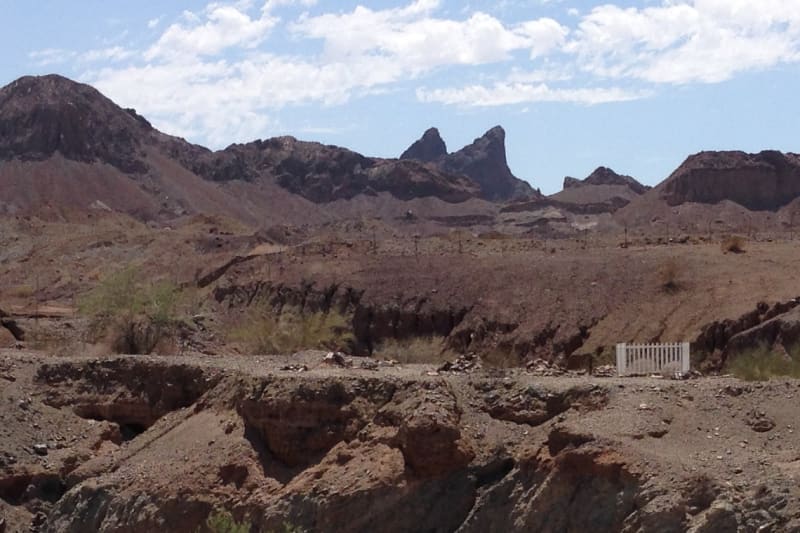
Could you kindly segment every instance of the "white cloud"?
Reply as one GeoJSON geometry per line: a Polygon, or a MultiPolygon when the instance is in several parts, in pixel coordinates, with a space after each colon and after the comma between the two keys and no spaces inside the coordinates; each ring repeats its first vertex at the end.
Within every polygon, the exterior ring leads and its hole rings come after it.
{"type": "Polygon", "coordinates": [[[575,103],[588,105],[635,100],[648,96],[644,91],[630,91],[616,87],[608,88],[593,87],[587,88],[553,88],[544,83],[538,84],[498,82],[491,86],[473,85],[461,88],[433,89],[417,89],[417,96],[420,101],[472,107],[493,107],[526,103],[549,102],[575,103]]]}
{"type": "Polygon", "coordinates": [[[79,55],[81,60],[89,62],[102,61],[119,62],[131,58],[137,53],[119,46],[102,49],[92,50],[79,55]]]}
{"type": "Polygon", "coordinates": [[[160,24],[162,17],[158,17],[156,18],[151,19],[147,22],[147,26],[150,30],[155,28],[160,24]]]}
{"type": "Polygon", "coordinates": [[[292,27],[298,36],[323,40],[326,60],[352,59],[370,55],[379,55],[390,57],[398,68],[413,73],[423,72],[443,65],[477,65],[509,60],[513,51],[528,50],[532,56],[540,55],[562,44],[568,30],[552,19],[539,19],[512,26],[506,25],[491,15],[479,12],[474,13],[465,20],[436,18],[431,15],[439,5],[438,0],[418,0],[402,8],[375,10],[360,6],[351,12],[342,14],[325,14],[314,17],[304,17],[292,27]]]}
{"type": "Polygon", "coordinates": [[[687,2],[666,1],[660,6],[641,9],[620,7],[608,4],[597,7],[581,19],[566,50],[575,55],[582,69],[593,75],[613,78],[626,77],[656,83],[720,82],[740,72],[773,66],[780,63],[797,61],[800,53],[800,0],[765,0],[757,2],[746,0],[695,0],[687,2]]]}
{"type": "MultiPolygon", "coordinates": [[[[216,145],[260,136],[274,126],[271,115],[283,106],[308,104],[339,105],[362,95],[396,91],[415,79],[426,85],[432,72],[464,74],[472,81],[464,87],[425,87],[415,91],[419,101],[451,105],[481,107],[563,101],[589,105],[647,97],[664,84],[721,82],[739,73],[800,60],[800,0],[666,0],[636,9],[607,3],[586,11],[569,10],[564,23],[549,18],[509,21],[468,9],[461,15],[448,15],[440,0],[409,0],[404,6],[381,9],[360,6],[348,11],[296,14],[314,4],[316,0],[239,0],[213,3],[196,12],[187,11],[144,50],[137,52],[121,47],[78,53],[55,49],[31,52],[30,59],[42,65],[75,60],[104,62],[103,67],[88,73],[83,77],[123,105],[136,108],[164,130],[216,145]],[[277,53],[271,47],[270,34],[283,23],[298,46],[295,54],[277,53]],[[303,52],[311,41],[321,45],[321,53],[303,52]],[[279,19],[292,8],[296,11],[289,23],[279,19]]],[[[161,19],[153,19],[151,28],[161,27],[161,19]]]]}
{"type": "Polygon", "coordinates": [[[36,65],[41,67],[46,66],[65,63],[75,58],[76,54],[74,51],[56,48],[50,48],[46,49],[38,50],[29,53],[28,56],[36,65]]]}
{"type": "Polygon", "coordinates": [[[241,5],[210,4],[204,11],[205,22],[194,13],[184,12],[185,24],[176,23],[169,26],[156,43],[145,52],[144,57],[147,60],[184,57],[213,56],[230,47],[255,48],[265,39],[268,33],[277,23],[278,19],[270,14],[269,1],[259,18],[251,18],[241,5]]]}

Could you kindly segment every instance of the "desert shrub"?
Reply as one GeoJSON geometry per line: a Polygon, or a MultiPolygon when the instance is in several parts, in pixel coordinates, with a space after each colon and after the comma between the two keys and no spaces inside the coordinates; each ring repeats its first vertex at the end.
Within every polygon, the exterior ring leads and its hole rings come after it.
{"type": "Polygon", "coordinates": [[[800,359],[797,348],[790,350],[790,354],[782,354],[774,351],[765,346],[761,346],[744,351],[729,358],[725,367],[726,371],[741,379],[748,381],[764,381],[778,377],[787,377],[800,378],[800,359]]]}
{"type": "Polygon", "coordinates": [[[445,338],[440,336],[425,336],[406,339],[385,339],[376,346],[372,355],[381,359],[391,359],[403,364],[441,363],[449,359],[452,354],[446,349],[445,338]]]}
{"type": "Polygon", "coordinates": [[[168,282],[149,282],[141,281],[141,274],[136,267],[128,267],[109,275],[79,300],[78,305],[80,313],[91,318],[90,337],[97,338],[108,335],[113,350],[122,353],[150,353],[164,337],[168,336],[170,329],[177,319],[177,311],[180,293],[176,286],[168,282]]]}
{"type": "Polygon", "coordinates": [[[674,293],[680,291],[683,285],[682,278],[683,270],[683,265],[674,258],[670,258],[659,267],[658,272],[658,282],[662,291],[669,293],[674,293]]]}
{"type": "Polygon", "coordinates": [[[206,519],[206,525],[210,532],[215,533],[249,533],[251,530],[251,526],[245,522],[237,522],[230,513],[223,511],[215,511],[206,519]]]}
{"type": "Polygon", "coordinates": [[[737,254],[746,252],[745,245],[745,238],[737,235],[731,235],[724,238],[722,242],[722,250],[727,253],[728,252],[737,254]]]}
{"type": "Polygon", "coordinates": [[[243,344],[253,353],[268,354],[290,353],[306,349],[342,349],[349,348],[355,343],[349,320],[345,316],[334,311],[303,314],[302,313],[286,311],[276,314],[262,306],[255,306],[240,321],[231,328],[230,339],[243,344]]]}
{"type": "Polygon", "coordinates": [[[145,314],[156,323],[164,324],[173,320],[178,301],[178,288],[173,284],[166,281],[146,283],[140,281],[141,275],[138,269],[134,267],[128,267],[109,275],[101,280],[99,284],[80,299],[78,307],[82,314],[95,318],[112,318],[145,314]]]}

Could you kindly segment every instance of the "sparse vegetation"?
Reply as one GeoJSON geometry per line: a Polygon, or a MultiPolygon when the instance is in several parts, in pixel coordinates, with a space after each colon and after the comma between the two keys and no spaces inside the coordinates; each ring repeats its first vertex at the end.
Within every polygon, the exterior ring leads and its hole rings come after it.
{"type": "Polygon", "coordinates": [[[237,522],[231,514],[225,511],[215,511],[206,519],[206,525],[212,533],[250,533],[251,527],[247,522],[237,522]]]}
{"type": "Polygon", "coordinates": [[[745,246],[746,242],[745,238],[737,235],[731,235],[724,238],[722,242],[722,250],[726,253],[734,253],[738,254],[747,252],[745,246]]]}
{"type": "Polygon", "coordinates": [[[787,377],[800,378],[800,347],[795,347],[786,354],[777,353],[765,346],[761,346],[736,355],[730,359],[725,367],[726,371],[741,379],[748,381],[766,381],[772,378],[787,377]]]}
{"type": "Polygon", "coordinates": [[[675,293],[679,291],[683,288],[683,284],[682,277],[684,268],[676,259],[670,258],[659,267],[658,274],[659,285],[662,291],[669,293],[675,293]]]}
{"type": "Polygon", "coordinates": [[[334,311],[305,314],[286,310],[278,315],[263,306],[255,306],[231,329],[230,340],[243,343],[252,353],[267,354],[289,353],[305,349],[343,349],[351,347],[354,341],[349,321],[345,316],[334,311]]]}
{"type": "Polygon", "coordinates": [[[452,354],[446,349],[445,338],[440,336],[427,336],[400,340],[396,339],[384,339],[375,349],[373,355],[378,358],[397,361],[403,364],[441,363],[451,358],[452,354]]]}
{"type": "Polygon", "coordinates": [[[135,267],[129,266],[106,277],[92,290],[79,300],[79,311],[92,319],[91,336],[96,339],[106,335],[114,350],[121,353],[150,353],[164,337],[168,336],[169,331],[177,319],[177,311],[179,299],[179,289],[169,282],[142,282],[140,271],[135,267]]]}

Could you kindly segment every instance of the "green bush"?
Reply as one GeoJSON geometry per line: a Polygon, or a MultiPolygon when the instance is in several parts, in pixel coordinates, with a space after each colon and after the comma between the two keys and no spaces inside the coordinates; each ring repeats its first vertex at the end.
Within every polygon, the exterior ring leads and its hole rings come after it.
{"type": "Polygon", "coordinates": [[[791,350],[789,355],[777,353],[765,346],[761,346],[753,349],[748,350],[729,358],[725,367],[726,371],[741,379],[748,381],[765,381],[772,378],[783,377],[800,378],[800,358],[797,347],[791,350]]]}
{"type": "Polygon", "coordinates": [[[251,526],[245,522],[237,522],[230,513],[223,511],[215,511],[206,519],[206,525],[212,533],[250,533],[251,526]]]}
{"type": "Polygon", "coordinates": [[[78,307],[82,314],[91,318],[90,336],[96,338],[109,335],[112,347],[115,351],[127,353],[148,353],[153,350],[161,339],[168,335],[170,329],[177,319],[176,315],[181,291],[173,284],[165,281],[153,282],[142,281],[140,271],[135,267],[129,266],[106,277],[79,300],[78,307]]]}
{"type": "Polygon", "coordinates": [[[146,283],[140,281],[141,276],[139,270],[135,267],[129,266],[106,277],[94,288],[81,298],[79,302],[79,310],[82,314],[95,318],[104,318],[109,319],[141,315],[146,315],[155,322],[165,324],[173,321],[179,292],[175,285],[166,281],[146,283]]]}
{"type": "Polygon", "coordinates": [[[345,316],[336,312],[303,314],[286,310],[278,315],[258,305],[249,311],[231,330],[230,339],[244,344],[250,352],[262,354],[274,354],[289,353],[307,349],[343,349],[351,347],[354,341],[350,323],[345,316]]]}

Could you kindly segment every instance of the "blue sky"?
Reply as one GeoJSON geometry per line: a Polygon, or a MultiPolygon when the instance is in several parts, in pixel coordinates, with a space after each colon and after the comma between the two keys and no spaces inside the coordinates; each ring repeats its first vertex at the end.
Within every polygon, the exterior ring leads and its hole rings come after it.
{"type": "Polygon", "coordinates": [[[721,149],[800,151],[800,0],[671,0],[629,1],[517,0],[456,2],[448,0],[352,1],[298,0],[164,1],[144,0],[133,2],[42,0],[35,2],[0,0],[3,22],[0,85],[26,74],[58,73],[93,85],[124,107],[134,107],[162,130],[214,148],[282,134],[346,146],[368,155],[396,157],[428,127],[438,126],[450,150],[458,149],[498,123],[506,129],[509,162],[513,172],[548,193],[559,190],[564,175],[583,177],[602,164],[653,185],[664,178],[692,152],[721,149]]]}

